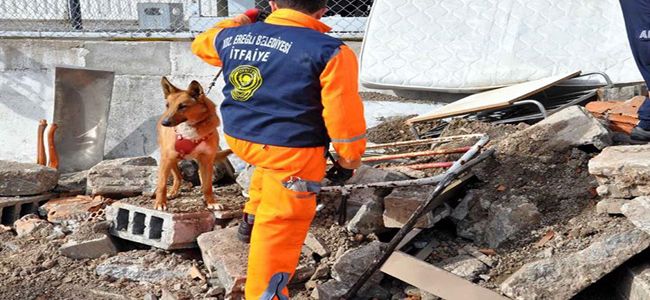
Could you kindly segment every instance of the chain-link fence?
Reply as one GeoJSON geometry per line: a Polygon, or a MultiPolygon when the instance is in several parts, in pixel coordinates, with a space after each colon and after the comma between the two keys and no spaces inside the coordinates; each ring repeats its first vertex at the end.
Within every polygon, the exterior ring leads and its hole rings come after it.
{"type": "MultiPolygon", "coordinates": [[[[221,19],[238,14],[254,6],[263,7],[269,4],[265,0],[0,0],[0,37],[90,38],[95,39],[118,38],[190,38],[209,27],[221,19]]],[[[362,38],[366,20],[373,0],[330,0],[328,14],[322,21],[333,28],[332,35],[342,38],[362,38]]]]}

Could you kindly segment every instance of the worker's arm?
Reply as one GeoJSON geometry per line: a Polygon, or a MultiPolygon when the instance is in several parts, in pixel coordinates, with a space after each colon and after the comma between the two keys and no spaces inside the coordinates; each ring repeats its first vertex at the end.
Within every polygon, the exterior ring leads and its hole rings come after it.
{"type": "Polygon", "coordinates": [[[321,95],[323,107],[323,116],[328,133],[335,149],[339,156],[339,163],[343,168],[354,169],[360,167],[362,155],[365,151],[366,143],[366,127],[363,104],[358,92],[358,63],[354,53],[348,46],[342,45],[340,50],[328,63],[320,78],[322,90],[321,95]]]}
{"type": "Polygon", "coordinates": [[[224,20],[219,22],[213,27],[202,33],[197,36],[192,43],[191,48],[193,53],[207,63],[212,65],[222,67],[222,62],[215,48],[214,41],[219,32],[225,28],[237,27],[255,22],[260,12],[258,9],[251,9],[242,14],[230,19],[224,20]]]}

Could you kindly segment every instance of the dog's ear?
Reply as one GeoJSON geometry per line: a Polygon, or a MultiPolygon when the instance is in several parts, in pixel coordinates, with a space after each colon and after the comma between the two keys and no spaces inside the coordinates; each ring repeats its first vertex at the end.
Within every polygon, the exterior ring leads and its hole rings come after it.
{"type": "Polygon", "coordinates": [[[188,88],[188,92],[192,98],[196,99],[197,101],[201,99],[201,97],[200,96],[204,94],[203,88],[202,87],[199,82],[198,82],[194,80],[194,81],[191,82],[188,88]]]}
{"type": "Polygon", "coordinates": [[[172,84],[171,84],[167,78],[163,76],[161,82],[162,87],[165,98],[167,98],[170,94],[175,93],[179,91],[179,89],[172,84]]]}

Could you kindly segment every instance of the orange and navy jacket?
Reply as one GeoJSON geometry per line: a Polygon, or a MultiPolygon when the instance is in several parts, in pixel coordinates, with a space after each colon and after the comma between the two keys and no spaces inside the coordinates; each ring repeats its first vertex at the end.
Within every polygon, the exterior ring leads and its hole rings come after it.
{"type": "Polygon", "coordinates": [[[365,135],[366,129],[362,102],[358,94],[358,66],[355,53],[339,40],[326,35],[330,28],[321,22],[303,13],[288,9],[279,9],[271,14],[264,22],[250,23],[250,19],[244,15],[220,22],[213,28],[199,35],[192,44],[193,53],[210,64],[222,67],[226,83],[223,90],[225,98],[221,109],[225,133],[233,137],[261,144],[298,148],[324,146],[331,142],[340,157],[341,165],[356,168],[365,149],[366,141],[365,135]]]}

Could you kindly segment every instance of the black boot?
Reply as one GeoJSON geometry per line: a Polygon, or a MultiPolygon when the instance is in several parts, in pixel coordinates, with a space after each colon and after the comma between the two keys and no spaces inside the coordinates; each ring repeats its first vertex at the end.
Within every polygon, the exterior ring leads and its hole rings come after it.
{"type": "Polygon", "coordinates": [[[634,127],[630,135],[630,138],[635,141],[640,142],[650,142],[650,130],[646,130],[641,128],[637,126],[638,127],[634,127]]]}
{"type": "Polygon", "coordinates": [[[254,215],[249,215],[251,214],[244,213],[244,214],[238,228],[238,239],[243,242],[248,244],[250,241],[254,223],[254,215]]]}

